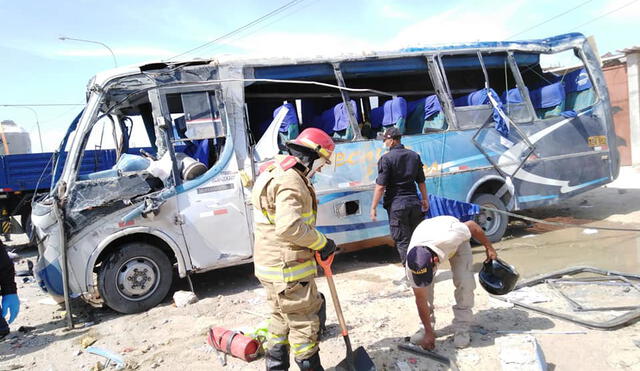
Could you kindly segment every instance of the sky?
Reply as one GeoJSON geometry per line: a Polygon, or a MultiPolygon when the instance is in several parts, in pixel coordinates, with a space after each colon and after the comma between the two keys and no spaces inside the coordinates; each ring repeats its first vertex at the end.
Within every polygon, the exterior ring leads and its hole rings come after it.
{"type": "MultiPolygon", "coordinates": [[[[87,83],[95,73],[114,67],[114,58],[106,47],[92,43],[58,39],[63,36],[104,43],[114,52],[118,66],[168,59],[204,44],[241,27],[290,2],[291,0],[246,0],[226,1],[166,0],[142,1],[42,0],[22,1],[0,0],[0,17],[3,26],[0,43],[0,102],[0,120],[12,120],[31,133],[33,151],[39,151],[36,118],[40,125],[44,150],[51,151],[57,147],[67,128],[84,103],[87,83]],[[8,104],[31,105],[28,107],[2,107],[8,104]],[[46,107],[41,104],[66,104],[62,106],[46,107]]],[[[356,0],[299,0],[281,12],[220,41],[181,56],[177,60],[214,57],[221,54],[242,55],[318,56],[349,52],[396,49],[414,45],[442,44],[467,41],[487,41],[537,39],[576,31],[595,38],[601,54],[640,45],[640,0],[514,0],[510,1],[356,0]]]]}

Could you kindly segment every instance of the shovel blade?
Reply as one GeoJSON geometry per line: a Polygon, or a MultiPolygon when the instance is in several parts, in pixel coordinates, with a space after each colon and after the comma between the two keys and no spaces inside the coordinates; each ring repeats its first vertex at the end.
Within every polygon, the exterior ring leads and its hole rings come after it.
{"type": "Polygon", "coordinates": [[[338,364],[335,368],[336,371],[376,371],[376,367],[372,360],[364,348],[361,346],[356,349],[353,353],[347,355],[347,357],[338,364]]]}

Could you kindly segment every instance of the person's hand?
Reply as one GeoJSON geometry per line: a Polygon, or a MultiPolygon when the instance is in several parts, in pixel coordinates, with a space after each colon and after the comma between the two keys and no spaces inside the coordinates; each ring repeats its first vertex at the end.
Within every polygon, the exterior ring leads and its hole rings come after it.
{"type": "Polygon", "coordinates": [[[372,221],[377,221],[377,212],[376,208],[372,208],[370,211],[370,217],[372,221]]]}
{"type": "Polygon", "coordinates": [[[420,346],[424,349],[429,350],[433,350],[435,347],[435,333],[431,330],[426,330],[425,328],[425,332],[423,337],[420,343],[420,346]]]}
{"type": "Polygon", "coordinates": [[[327,242],[323,248],[319,251],[322,260],[325,261],[331,257],[335,252],[336,251],[336,247],[335,242],[331,239],[327,239],[327,242]]]}
{"type": "Polygon", "coordinates": [[[497,253],[493,247],[491,246],[487,246],[489,247],[485,247],[486,251],[487,260],[485,261],[496,260],[497,258],[497,253]]]}
{"type": "Polygon", "coordinates": [[[423,212],[427,212],[429,209],[429,202],[428,198],[423,198],[421,201],[422,206],[422,210],[423,212]]]}
{"type": "Polygon", "coordinates": [[[17,317],[19,312],[20,306],[20,302],[17,294],[9,294],[2,297],[2,316],[4,319],[9,312],[10,314],[9,320],[7,321],[10,325],[17,317]]]}

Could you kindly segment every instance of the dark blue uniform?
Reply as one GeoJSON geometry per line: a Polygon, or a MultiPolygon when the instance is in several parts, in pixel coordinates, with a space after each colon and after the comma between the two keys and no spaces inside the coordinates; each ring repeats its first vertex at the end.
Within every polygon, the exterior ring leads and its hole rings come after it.
{"type": "Polygon", "coordinates": [[[385,186],[385,190],[383,202],[383,207],[387,210],[389,219],[391,235],[395,242],[403,265],[406,259],[407,250],[413,231],[424,218],[420,201],[417,195],[416,183],[425,183],[425,178],[422,163],[419,156],[416,152],[407,149],[400,144],[390,148],[389,152],[383,155],[378,162],[378,175],[376,181],[378,185],[385,186]]]}

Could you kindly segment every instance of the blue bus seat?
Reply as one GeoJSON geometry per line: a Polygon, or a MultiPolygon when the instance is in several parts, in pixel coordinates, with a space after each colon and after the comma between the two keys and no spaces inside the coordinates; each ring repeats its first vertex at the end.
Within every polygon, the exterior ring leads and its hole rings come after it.
{"type": "Polygon", "coordinates": [[[273,114],[273,118],[275,118],[282,108],[287,108],[288,110],[283,120],[279,129],[280,136],[285,142],[294,139],[298,136],[299,132],[299,122],[295,105],[291,103],[285,103],[280,106],[274,110],[273,114]]]}
{"type": "Polygon", "coordinates": [[[394,126],[400,130],[400,132],[404,134],[406,130],[407,106],[407,101],[402,97],[396,97],[387,101],[381,106],[371,110],[371,119],[372,129],[376,129],[378,130],[392,126],[394,126]]]}
{"type": "Polygon", "coordinates": [[[459,97],[453,99],[454,105],[456,107],[474,106],[481,105],[486,105],[490,104],[490,103],[486,89],[481,89],[459,97]]]}
{"type": "Polygon", "coordinates": [[[583,68],[582,68],[566,74],[563,79],[566,93],[566,100],[565,109],[568,110],[579,111],[589,107],[595,103],[596,96],[587,71],[583,68]]]}
{"type": "Polygon", "coordinates": [[[532,104],[536,112],[537,116],[541,119],[558,116],[565,110],[565,91],[562,81],[540,87],[529,92],[532,104]]]}
{"type": "Polygon", "coordinates": [[[447,129],[447,124],[440,103],[436,95],[431,95],[408,103],[407,134],[426,133],[447,129]]]}

